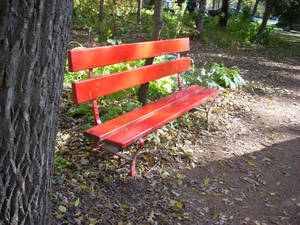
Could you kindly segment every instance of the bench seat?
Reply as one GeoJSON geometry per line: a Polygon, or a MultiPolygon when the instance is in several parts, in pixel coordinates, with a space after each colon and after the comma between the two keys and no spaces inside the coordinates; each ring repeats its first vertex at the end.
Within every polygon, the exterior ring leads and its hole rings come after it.
{"type": "Polygon", "coordinates": [[[138,139],[145,136],[154,130],[164,125],[174,119],[204,102],[218,93],[217,89],[206,89],[201,86],[193,85],[150,104],[125,114],[107,122],[96,126],[85,131],[86,135],[95,139],[98,141],[105,140],[106,143],[112,144],[120,149],[123,149],[138,139]]]}

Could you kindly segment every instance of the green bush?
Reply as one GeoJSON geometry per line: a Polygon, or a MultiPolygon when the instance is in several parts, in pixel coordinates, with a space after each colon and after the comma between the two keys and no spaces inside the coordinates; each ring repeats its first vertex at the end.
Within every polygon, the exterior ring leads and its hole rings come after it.
{"type": "Polygon", "coordinates": [[[192,84],[196,84],[207,87],[212,88],[222,89],[223,88],[228,88],[233,89],[242,87],[245,83],[244,79],[240,76],[238,72],[236,67],[228,68],[221,64],[216,63],[212,63],[207,66],[207,68],[201,68],[197,70],[192,73],[186,74],[183,76],[185,84],[192,85],[192,84]]]}

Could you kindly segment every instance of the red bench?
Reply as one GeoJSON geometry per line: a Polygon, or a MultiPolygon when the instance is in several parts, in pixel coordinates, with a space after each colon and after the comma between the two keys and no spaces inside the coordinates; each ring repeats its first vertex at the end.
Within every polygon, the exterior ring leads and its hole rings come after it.
{"type": "Polygon", "coordinates": [[[144,145],[143,137],[151,132],[192,109],[217,94],[219,90],[213,89],[207,89],[201,86],[194,85],[172,94],[157,101],[125,114],[101,124],[98,108],[97,98],[158,79],[169,75],[178,74],[179,87],[181,85],[179,73],[190,69],[190,58],[186,57],[158,64],[149,65],[135,69],[97,77],[93,76],[93,68],[101,67],[118,63],[153,57],[166,54],[183,52],[189,50],[189,39],[187,38],[168,40],[144,42],[139,43],[79,49],[69,51],[69,70],[72,72],[83,70],[89,70],[90,79],[85,80],[72,83],[74,102],[77,104],[87,101],[92,100],[93,106],[93,110],[96,126],[85,131],[86,135],[94,139],[95,143],[92,148],[97,147],[110,152],[120,157],[131,160],[131,176],[135,176],[135,162],[138,153],[144,145]],[[140,142],[140,147],[131,159],[119,151],[125,148],[137,140],[140,142]]]}

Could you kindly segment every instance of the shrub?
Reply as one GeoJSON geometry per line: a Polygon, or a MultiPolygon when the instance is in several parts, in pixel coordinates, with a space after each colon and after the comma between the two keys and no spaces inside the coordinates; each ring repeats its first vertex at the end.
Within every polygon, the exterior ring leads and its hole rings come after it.
{"type": "Polygon", "coordinates": [[[207,66],[207,68],[201,68],[198,70],[194,71],[194,73],[190,74],[186,74],[183,76],[185,84],[192,85],[192,84],[196,84],[207,87],[212,88],[222,89],[223,88],[229,88],[231,89],[238,88],[242,87],[245,83],[244,79],[240,76],[238,72],[236,67],[228,68],[221,64],[216,63],[212,63],[207,66]]]}

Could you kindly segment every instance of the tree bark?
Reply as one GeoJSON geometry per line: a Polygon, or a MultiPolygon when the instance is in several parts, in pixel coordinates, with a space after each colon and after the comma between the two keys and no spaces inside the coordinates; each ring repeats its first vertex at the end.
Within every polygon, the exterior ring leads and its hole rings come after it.
{"type": "Polygon", "coordinates": [[[15,0],[1,0],[0,9],[0,122],[0,225],[46,225],[50,224],[50,219],[53,163],[54,159],[54,151],[58,119],[58,113],[62,91],[66,56],[66,49],[73,6],[73,0],[36,1],[32,0],[23,1],[15,0]]]}
{"type": "Polygon", "coordinates": [[[262,22],[260,27],[257,33],[256,37],[258,37],[255,39],[259,40],[260,39],[263,32],[267,24],[268,19],[270,16],[272,9],[272,0],[266,0],[266,4],[265,8],[262,22]]]}
{"type": "Polygon", "coordinates": [[[104,17],[104,0],[100,0],[99,11],[99,21],[102,22],[104,17]]]}
{"type": "Polygon", "coordinates": [[[200,5],[200,9],[198,14],[197,29],[198,33],[197,38],[200,39],[201,39],[201,38],[203,31],[203,27],[205,15],[205,11],[207,2],[206,0],[201,0],[200,5]]]}
{"type": "Polygon", "coordinates": [[[260,2],[260,0],[256,0],[254,6],[252,13],[252,16],[255,16],[259,2],[260,2]]]}
{"type": "Polygon", "coordinates": [[[138,23],[141,24],[142,16],[142,12],[141,14],[142,10],[142,0],[138,0],[138,4],[137,19],[138,23]]]}
{"type": "Polygon", "coordinates": [[[237,10],[237,12],[239,12],[241,8],[242,4],[242,1],[244,0],[238,0],[236,8],[237,10]]]}
{"type": "Polygon", "coordinates": [[[222,3],[222,8],[221,15],[219,21],[219,25],[222,27],[226,27],[227,25],[228,20],[229,16],[229,11],[228,13],[229,7],[229,0],[223,0],[222,3]]]}
{"type": "Polygon", "coordinates": [[[216,0],[212,0],[212,8],[214,11],[216,4],[216,0]]]}
{"type": "MultiPolygon", "coordinates": [[[[154,29],[152,37],[152,40],[159,40],[160,34],[163,28],[164,24],[162,18],[162,0],[155,0],[154,11],[153,17],[154,25],[154,29]]],[[[145,83],[140,86],[138,96],[138,100],[144,105],[148,104],[147,103],[147,99],[149,86],[149,83],[145,83]]],[[[146,59],[146,61],[145,65],[151,65],[153,62],[154,58],[155,57],[146,59]]]]}

